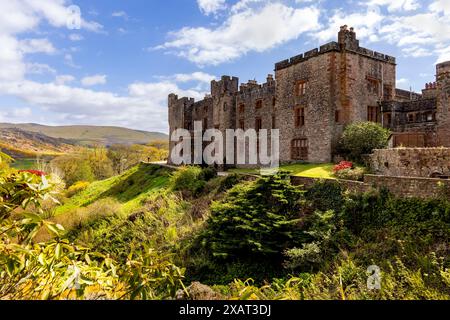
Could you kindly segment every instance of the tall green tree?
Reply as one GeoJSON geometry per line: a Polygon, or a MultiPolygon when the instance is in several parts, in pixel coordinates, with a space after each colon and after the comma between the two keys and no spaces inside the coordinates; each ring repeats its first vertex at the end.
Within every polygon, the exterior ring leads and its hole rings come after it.
{"type": "Polygon", "coordinates": [[[342,151],[350,160],[357,162],[362,162],[362,155],[369,154],[375,149],[385,149],[388,145],[388,140],[391,134],[390,130],[384,128],[379,124],[372,122],[361,122],[359,123],[351,124],[346,127],[340,142],[342,151]]]}

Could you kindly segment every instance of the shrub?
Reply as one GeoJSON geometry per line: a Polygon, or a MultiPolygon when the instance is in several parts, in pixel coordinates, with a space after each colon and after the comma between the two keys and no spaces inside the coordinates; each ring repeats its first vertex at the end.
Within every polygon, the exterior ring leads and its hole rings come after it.
{"type": "Polygon", "coordinates": [[[382,149],[387,147],[390,134],[391,134],[389,130],[376,123],[370,122],[364,122],[347,125],[340,142],[342,150],[348,158],[361,164],[363,155],[372,153],[373,149],[382,149]]]}
{"type": "Polygon", "coordinates": [[[221,180],[220,185],[218,190],[219,192],[223,192],[228,190],[235,186],[243,180],[243,176],[239,175],[234,173],[235,174],[232,174],[228,175],[221,180]]]}
{"type": "Polygon", "coordinates": [[[62,177],[65,181],[68,186],[70,186],[78,181],[87,181],[91,182],[95,180],[95,177],[91,167],[90,168],[89,162],[78,155],[66,155],[59,157],[55,158],[51,163],[51,165],[57,168],[61,173],[62,177]]]}
{"type": "Polygon", "coordinates": [[[196,196],[202,192],[206,184],[206,181],[202,179],[203,171],[200,167],[188,166],[179,169],[173,173],[170,182],[172,191],[181,191],[184,197],[191,197],[196,196]]]}
{"type": "Polygon", "coordinates": [[[312,187],[308,189],[305,195],[308,202],[307,204],[312,207],[312,212],[317,210],[322,211],[333,210],[338,213],[341,210],[344,203],[343,192],[342,188],[338,182],[333,180],[324,180],[315,183],[312,187]]]}
{"type": "Polygon", "coordinates": [[[334,176],[339,179],[346,180],[359,181],[363,181],[366,170],[363,168],[356,168],[352,169],[350,168],[346,168],[348,169],[343,169],[338,171],[334,173],[334,176]]]}
{"type": "Polygon", "coordinates": [[[57,223],[63,226],[66,230],[70,231],[73,229],[80,229],[98,220],[113,216],[116,216],[120,213],[121,207],[120,203],[116,200],[109,198],[99,200],[86,207],[78,208],[56,216],[52,220],[57,223]]]}
{"type": "Polygon", "coordinates": [[[66,196],[70,198],[79,193],[82,191],[86,190],[89,187],[90,183],[91,182],[84,181],[80,181],[78,182],[77,182],[67,189],[66,194],[66,196]]]}
{"type": "Polygon", "coordinates": [[[199,176],[199,179],[206,181],[209,181],[217,177],[217,171],[215,168],[211,167],[206,167],[208,168],[204,168],[199,176]]]}
{"type": "Polygon", "coordinates": [[[0,151],[0,170],[5,170],[9,168],[9,165],[12,161],[13,163],[13,158],[12,158],[8,155],[0,151]]]}

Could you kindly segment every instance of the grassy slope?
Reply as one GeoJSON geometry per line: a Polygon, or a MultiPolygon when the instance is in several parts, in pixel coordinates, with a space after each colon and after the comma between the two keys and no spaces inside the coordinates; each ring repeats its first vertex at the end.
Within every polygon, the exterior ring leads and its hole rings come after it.
{"type": "MultiPolygon", "coordinates": [[[[291,171],[293,175],[297,176],[315,178],[331,179],[335,179],[333,176],[333,164],[294,164],[290,165],[285,165],[280,167],[280,169],[291,171]]],[[[234,169],[230,172],[243,173],[247,173],[256,174],[260,171],[256,169],[234,169]]]]}
{"type": "Polygon", "coordinates": [[[133,168],[121,175],[102,181],[98,181],[93,183],[85,190],[71,198],[63,205],[57,208],[56,215],[62,214],[78,207],[84,207],[102,199],[111,198],[121,202],[123,213],[130,213],[134,210],[138,209],[142,200],[146,199],[150,194],[168,185],[170,172],[168,169],[153,165],[142,164],[133,168]]]}
{"type": "Polygon", "coordinates": [[[141,131],[118,127],[102,126],[47,126],[36,124],[18,124],[0,123],[0,128],[18,128],[27,131],[42,133],[50,137],[67,139],[75,141],[82,144],[86,144],[99,143],[103,144],[126,143],[135,143],[139,144],[143,143],[147,143],[154,140],[167,140],[168,136],[164,133],[141,131]]]}

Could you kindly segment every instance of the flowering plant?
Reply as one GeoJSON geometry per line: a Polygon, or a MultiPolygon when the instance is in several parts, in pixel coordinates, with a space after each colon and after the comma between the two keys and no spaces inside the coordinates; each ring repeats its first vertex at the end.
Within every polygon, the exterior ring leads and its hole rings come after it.
{"type": "Polygon", "coordinates": [[[335,174],[336,173],[340,171],[348,169],[352,169],[353,167],[353,163],[348,161],[341,161],[338,165],[334,166],[333,170],[335,174]]]}
{"type": "Polygon", "coordinates": [[[28,173],[32,174],[36,176],[42,177],[48,175],[45,172],[37,170],[20,170],[17,172],[22,173],[28,173]]]}

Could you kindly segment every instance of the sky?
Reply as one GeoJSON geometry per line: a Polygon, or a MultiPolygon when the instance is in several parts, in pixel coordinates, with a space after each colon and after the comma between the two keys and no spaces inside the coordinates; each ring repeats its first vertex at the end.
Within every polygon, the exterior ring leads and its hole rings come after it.
{"type": "Polygon", "coordinates": [[[223,75],[238,76],[243,83],[253,79],[264,82],[268,73],[273,73],[274,63],[296,55],[337,39],[337,33],[341,25],[353,26],[362,46],[397,57],[397,87],[405,89],[421,90],[427,82],[434,81],[436,63],[450,60],[450,0],[349,0],[345,1],[319,0],[82,0],[0,0],[0,122],[30,122],[51,125],[81,124],[122,126],[142,130],[168,132],[167,97],[170,93],[202,99],[210,88],[210,81],[223,75]]]}

